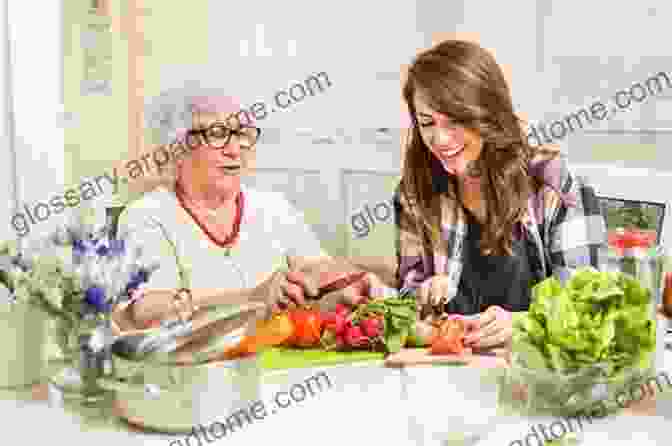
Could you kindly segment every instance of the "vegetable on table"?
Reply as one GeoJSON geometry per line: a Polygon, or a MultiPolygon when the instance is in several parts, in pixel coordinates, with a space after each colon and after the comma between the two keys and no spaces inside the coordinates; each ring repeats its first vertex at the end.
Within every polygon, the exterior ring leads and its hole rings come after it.
{"type": "Polygon", "coordinates": [[[526,377],[524,383],[534,378],[535,397],[557,407],[567,406],[572,400],[575,405],[593,400],[592,391],[596,383],[605,382],[612,386],[625,385],[631,378],[648,373],[653,365],[656,331],[651,291],[631,276],[620,272],[601,272],[591,268],[583,268],[576,271],[564,286],[554,277],[542,281],[532,289],[533,299],[528,312],[514,323],[513,350],[514,363],[526,377]]]}
{"type": "Polygon", "coordinates": [[[467,325],[464,318],[452,317],[441,322],[438,326],[436,335],[433,337],[430,348],[430,353],[434,355],[463,354],[469,351],[465,346],[464,342],[467,332],[467,325]]]}
{"type": "Polygon", "coordinates": [[[416,302],[414,298],[390,298],[388,299],[376,299],[350,309],[342,305],[337,305],[335,311],[326,313],[323,317],[325,324],[322,340],[323,347],[328,350],[361,350],[384,351],[388,353],[396,353],[405,345],[414,328],[416,321],[416,302]]]}
{"type": "Polygon", "coordinates": [[[645,367],[651,359],[655,346],[655,323],[653,319],[652,300],[650,291],[629,275],[616,272],[599,272],[589,267],[576,272],[564,288],[556,278],[548,278],[533,288],[533,300],[528,313],[514,325],[514,346],[524,346],[525,351],[533,350],[541,354],[538,364],[557,371],[572,371],[598,363],[607,366],[609,377],[629,367],[645,367]]]}
{"type": "Polygon", "coordinates": [[[406,343],[406,347],[417,348],[430,346],[438,331],[438,327],[428,322],[417,320],[413,325],[406,343]]]}
{"type": "Polygon", "coordinates": [[[224,359],[234,359],[250,355],[255,353],[261,348],[281,345],[291,338],[294,333],[294,325],[290,316],[287,312],[281,312],[276,314],[267,320],[260,320],[256,322],[256,329],[254,333],[245,337],[236,345],[223,352],[224,359]]]}
{"type": "Polygon", "coordinates": [[[288,310],[288,314],[293,324],[294,328],[292,336],[284,342],[291,347],[306,348],[320,346],[323,324],[320,311],[307,306],[305,307],[288,310]]]}

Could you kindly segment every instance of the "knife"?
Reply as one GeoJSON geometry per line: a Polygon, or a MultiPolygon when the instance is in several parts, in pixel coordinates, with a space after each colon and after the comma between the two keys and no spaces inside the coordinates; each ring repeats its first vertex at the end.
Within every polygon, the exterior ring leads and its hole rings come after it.
{"type": "Polygon", "coordinates": [[[340,290],[348,287],[356,283],[361,280],[366,276],[367,272],[359,272],[357,273],[352,273],[328,283],[329,284],[324,285],[318,289],[318,298],[322,296],[331,292],[340,290]]]}

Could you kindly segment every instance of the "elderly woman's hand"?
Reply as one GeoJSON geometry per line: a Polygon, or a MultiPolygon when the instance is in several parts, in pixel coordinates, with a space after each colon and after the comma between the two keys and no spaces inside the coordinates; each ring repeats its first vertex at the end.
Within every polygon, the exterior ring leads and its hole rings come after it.
{"type": "Polygon", "coordinates": [[[281,271],[276,271],[267,279],[251,290],[251,301],[264,304],[268,313],[274,313],[289,308],[305,304],[306,298],[306,291],[300,280],[298,280],[289,273],[281,271]]]}
{"type": "Polygon", "coordinates": [[[142,289],[134,292],[133,299],[129,302],[117,306],[113,312],[113,318],[120,329],[125,330],[141,329],[148,328],[159,323],[164,319],[173,319],[180,316],[184,317],[191,309],[187,302],[175,302],[175,297],[178,291],[174,289],[142,289]]]}
{"type": "Polygon", "coordinates": [[[288,285],[284,288],[285,295],[295,300],[314,301],[322,311],[333,311],[337,304],[352,306],[360,304],[371,298],[384,297],[387,288],[379,277],[370,272],[365,272],[344,259],[337,259],[327,258],[305,261],[305,259],[289,258],[290,267],[291,271],[286,274],[288,285]]]}
{"type": "Polygon", "coordinates": [[[363,273],[360,277],[356,277],[350,284],[347,275],[345,278],[347,282],[343,287],[322,294],[318,296],[317,304],[320,310],[327,312],[335,311],[338,304],[350,307],[364,303],[372,298],[385,297],[383,293],[384,286],[379,278],[374,273],[363,273]]]}

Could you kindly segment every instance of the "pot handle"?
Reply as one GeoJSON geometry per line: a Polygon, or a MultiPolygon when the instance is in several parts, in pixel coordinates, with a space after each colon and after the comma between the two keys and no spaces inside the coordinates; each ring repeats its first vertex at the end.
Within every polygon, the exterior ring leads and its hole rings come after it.
{"type": "Polygon", "coordinates": [[[127,395],[131,395],[137,398],[150,399],[157,399],[165,390],[154,384],[146,384],[142,385],[125,383],[111,378],[100,378],[96,381],[104,390],[113,391],[127,395]]]}

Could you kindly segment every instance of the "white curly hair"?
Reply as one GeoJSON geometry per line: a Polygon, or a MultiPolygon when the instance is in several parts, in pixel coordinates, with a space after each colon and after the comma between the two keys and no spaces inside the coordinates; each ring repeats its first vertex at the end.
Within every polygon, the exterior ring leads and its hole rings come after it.
{"type": "MultiPolygon", "coordinates": [[[[152,131],[159,141],[153,141],[161,145],[168,145],[183,139],[185,132],[193,127],[195,115],[199,113],[226,112],[236,113],[241,112],[240,99],[226,94],[223,89],[203,86],[197,82],[185,82],[181,87],[165,90],[157,96],[150,99],[145,105],[144,114],[145,128],[152,131]]],[[[251,114],[243,111],[245,118],[250,122],[254,119],[251,114]]]]}
{"type": "MultiPolygon", "coordinates": [[[[205,87],[196,81],[188,81],[178,87],[165,90],[145,103],[144,112],[144,123],[146,132],[151,132],[151,141],[156,150],[177,145],[183,145],[186,132],[198,123],[198,114],[221,112],[234,114],[238,113],[241,121],[246,120],[247,125],[254,125],[254,116],[241,108],[238,98],[226,94],[222,88],[210,87],[205,87]]],[[[174,186],[178,173],[177,163],[171,162],[169,168],[164,168],[160,175],[140,188],[147,191],[159,184],[167,186],[174,186]]],[[[186,153],[191,151],[185,148],[186,153]]]]}

